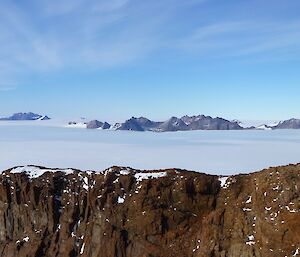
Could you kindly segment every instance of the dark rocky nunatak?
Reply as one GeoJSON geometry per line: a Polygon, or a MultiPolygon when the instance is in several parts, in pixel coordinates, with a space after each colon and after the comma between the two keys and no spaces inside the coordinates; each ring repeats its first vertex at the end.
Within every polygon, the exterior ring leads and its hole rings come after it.
{"type": "Polygon", "coordinates": [[[188,125],[182,120],[176,117],[171,117],[170,119],[166,121],[159,125],[159,128],[158,126],[157,131],[163,132],[172,131],[183,131],[188,130],[188,125]]]}
{"type": "Polygon", "coordinates": [[[121,123],[119,127],[118,126],[117,130],[124,130],[139,131],[143,131],[145,130],[142,126],[138,121],[137,118],[132,117],[132,118],[127,120],[123,123],[121,123]]]}
{"type": "Polygon", "coordinates": [[[26,113],[16,113],[9,117],[1,118],[0,119],[1,120],[9,120],[13,121],[24,120],[47,120],[51,119],[49,117],[45,115],[41,115],[30,112],[26,113]]]}
{"type": "Polygon", "coordinates": [[[201,257],[213,256],[218,257],[255,257],[298,256],[300,251],[300,164],[282,167],[272,168],[248,175],[239,175],[226,178],[174,169],[154,171],[141,171],[128,168],[114,167],[102,172],[84,172],[77,170],[54,170],[38,167],[21,167],[5,171],[0,177],[0,256],[7,256],[88,257],[201,257]]]}
{"type": "Polygon", "coordinates": [[[300,119],[296,119],[292,118],[294,119],[286,120],[281,122],[276,126],[272,128],[274,129],[300,129],[300,119]]]}
{"type": "Polygon", "coordinates": [[[93,120],[87,123],[87,128],[90,129],[100,129],[98,128],[104,129],[108,129],[112,126],[109,123],[105,122],[101,122],[97,120],[93,120]]]}
{"type": "Polygon", "coordinates": [[[143,117],[139,117],[139,118],[132,117],[124,122],[125,123],[115,124],[116,130],[122,130],[141,131],[151,131],[156,130],[156,128],[162,123],[160,122],[155,122],[143,117]]]}
{"type": "Polygon", "coordinates": [[[192,117],[186,116],[184,116],[180,119],[183,120],[188,126],[189,130],[239,130],[244,129],[237,123],[239,122],[231,121],[227,120],[219,117],[213,118],[209,116],[200,115],[198,116],[190,116],[192,117]]]}
{"type": "Polygon", "coordinates": [[[137,118],[133,117],[123,123],[113,126],[118,130],[146,131],[164,132],[173,131],[201,130],[239,130],[244,129],[236,122],[227,120],[219,117],[215,118],[209,116],[199,115],[197,116],[184,116],[180,118],[172,117],[168,120],[163,122],[155,122],[143,117],[137,118]]]}

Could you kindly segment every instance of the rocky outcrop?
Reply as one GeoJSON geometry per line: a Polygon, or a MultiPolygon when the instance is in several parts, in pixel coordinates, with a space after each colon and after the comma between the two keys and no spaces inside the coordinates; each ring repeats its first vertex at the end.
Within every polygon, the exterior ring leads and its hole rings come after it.
{"type": "Polygon", "coordinates": [[[219,117],[213,118],[209,116],[199,115],[197,116],[188,117],[190,116],[184,116],[180,119],[183,120],[188,126],[190,131],[191,130],[239,130],[244,129],[235,121],[230,121],[219,117]]]}
{"type": "Polygon", "coordinates": [[[277,126],[273,127],[273,129],[300,129],[300,119],[293,119],[295,118],[287,120],[286,120],[279,123],[277,126]]]}
{"type": "Polygon", "coordinates": [[[118,123],[114,126],[116,129],[117,130],[121,130],[140,131],[151,131],[156,130],[156,128],[162,123],[160,122],[155,122],[148,119],[144,117],[141,117],[137,118],[133,117],[123,122],[125,123],[118,123]]]}
{"type": "Polygon", "coordinates": [[[219,117],[215,118],[209,116],[199,115],[197,116],[184,116],[180,118],[172,117],[168,120],[163,122],[155,122],[143,117],[137,118],[133,117],[123,123],[119,123],[113,126],[117,130],[147,131],[163,132],[174,131],[199,130],[239,130],[243,129],[238,123],[234,121],[230,121],[219,117]]]}
{"type": "Polygon", "coordinates": [[[26,113],[16,113],[9,117],[1,118],[0,119],[1,120],[9,120],[13,121],[24,120],[47,120],[51,119],[49,117],[45,115],[41,115],[30,112],[26,113]]]}
{"type": "Polygon", "coordinates": [[[111,125],[109,123],[105,122],[101,122],[97,120],[93,120],[89,122],[86,125],[87,128],[90,129],[110,129],[111,125]]]}
{"type": "Polygon", "coordinates": [[[171,117],[170,119],[166,121],[161,124],[160,125],[157,129],[157,131],[163,132],[172,131],[184,131],[188,130],[189,127],[188,126],[184,121],[176,117],[171,117]]]}
{"type": "Polygon", "coordinates": [[[143,131],[145,130],[142,126],[138,121],[137,118],[132,117],[132,118],[125,121],[125,122],[120,124],[116,129],[117,130],[124,130],[139,131],[143,131]]]}
{"type": "Polygon", "coordinates": [[[174,169],[154,171],[141,171],[128,168],[113,167],[102,172],[84,172],[72,169],[56,170],[33,166],[16,168],[4,171],[0,177],[0,256],[67,257],[87,256],[92,257],[209,257],[253,257],[300,256],[300,165],[291,165],[283,167],[271,168],[253,174],[222,177],[174,169]]]}

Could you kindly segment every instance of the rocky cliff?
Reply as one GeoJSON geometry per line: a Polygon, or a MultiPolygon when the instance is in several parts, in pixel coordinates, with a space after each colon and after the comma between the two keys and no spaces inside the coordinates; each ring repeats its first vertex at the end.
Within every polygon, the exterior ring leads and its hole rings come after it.
{"type": "Polygon", "coordinates": [[[50,257],[170,257],[239,257],[300,256],[300,164],[282,167],[272,168],[248,175],[240,175],[228,177],[221,177],[174,169],[154,171],[141,171],[128,168],[113,167],[102,172],[84,172],[77,170],[56,170],[33,166],[19,167],[4,171],[0,177],[0,256],[37,257],[45,256],[50,257]]]}

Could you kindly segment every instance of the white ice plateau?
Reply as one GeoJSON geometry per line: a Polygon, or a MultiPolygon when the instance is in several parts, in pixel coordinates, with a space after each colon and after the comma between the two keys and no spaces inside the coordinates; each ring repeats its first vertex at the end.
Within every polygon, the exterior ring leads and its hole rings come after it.
{"type": "Polygon", "coordinates": [[[84,170],[103,170],[114,165],[142,169],[152,169],[179,168],[221,175],[229,175],[260,170],[268,167],[300,162],[300,130],[253,130],[231,131],[195,131],[158,133],[146,132],[140,133],[128,131],[92,130],[69,128],[54,125],[53,121],[17,122],[0,122],[0,171],[16,166],[35,165],[50,167],[72,167],[84,170]]]}

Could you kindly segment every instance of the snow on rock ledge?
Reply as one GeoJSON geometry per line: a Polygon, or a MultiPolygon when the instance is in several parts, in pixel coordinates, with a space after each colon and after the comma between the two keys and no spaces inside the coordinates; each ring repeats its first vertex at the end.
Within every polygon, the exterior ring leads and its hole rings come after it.
{"type": "MultiPolygon", "coordinates": [[[[118,176],[123,175],[121,176],[133,175],[138,182],[139,182],[146,179],[154,179],[163,177],[167,176],[167,172],[165,171],[158,172],[158,171],[153,172],[147,171],[139,171],[129,168],[112,167],[110,168],[105,170],[97,173],[107,176],[109,173],[113,173],[118,176]]],[[[65,174],[65,175],[74,174],[75,171],[78,171],[80,173],[87,173],[89,176],[91,173],[95,173],[95,171],[84,171],[82,172],[78,170],[72,169],[53,169],[30,165],[31,166],[22,166],[16,167],[12,169],[9,171],[11,174],[24,173],[31,179],[41,177],[44,173],[48,172],[53,173],[57,172],[61,172],[65,174]]],[[[85,176],[84,180],[85,184],[89,184],[86,182],[87,178],[85,176]]]]}
{"type": "Polygon", "coordinates": [[[23,173],[27,174],[29,178],[37,178],[43,175],[44,173],[49,172],[62,172],[66,174],[66,175],[75,173],[73,169],[51,169],[43,168],[35,166],[19,166],[21,167],[12,168],[14,169],[10,170],[10,173],[14,174],[19,173],[23,173]]]}
{"type": "Polygon", "coordinates": [[[158,172],[148,173],[144,173],[138,172],[140,173],[137,173],[133,176],[135,177],[137,181],[141,181],[145,179],[152,179],[159,178],[167,176],[167,172],[158,172]]]}

